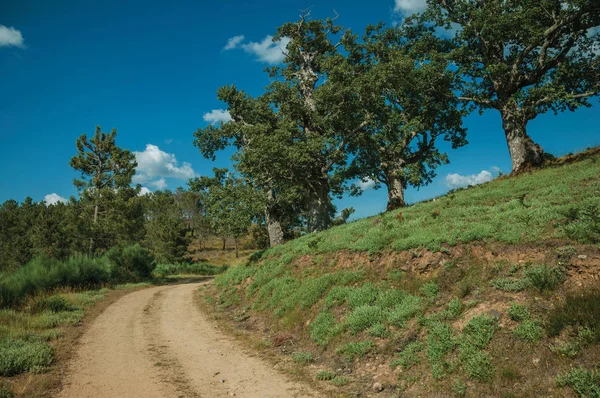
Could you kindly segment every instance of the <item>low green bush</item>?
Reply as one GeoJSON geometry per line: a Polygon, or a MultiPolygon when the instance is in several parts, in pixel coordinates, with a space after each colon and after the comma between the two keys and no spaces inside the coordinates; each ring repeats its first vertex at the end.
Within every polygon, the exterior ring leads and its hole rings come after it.
{"type": "Polygon", "coordinates": [[[584,368],[578,368],[572,370],[568,373],[561,375],[557,377],[557,386],[562,387],[569,386],[582,398],[596,398],[600,397],[600,371],[596,370],[588,370],[584,368]]]}
{"type": "Polygon", "coordinates": [[[228,269],[228,265],[218,266],[202,262],[200,263],[193,263],[191,264],[187,263],[159,264],[154,268],[153,273],[154,276],[159,278],[171,275],[185,274],[200,275],[207,275],[207,276],[220,274],[224,272],[228,269]]]}
{"type": "Polygon", "coordinates": [[[27,297],[61,287],[88,288],[109,282],[110,278],[110,266],[104,258],[94,259],[81,255],[75,255],[64,261],[57,260],[44,257],[38,257],[9,275],[0,275],[0,307],[8,307],[18,305],[27,297]]]}
{"type": "Polygon", "coordinates": [[[320,313],[310,325],[312,338],[318,345],[325,346],[329,343],[330,340],[341,333],[343,329],[341,324],[336,322],[334,315],[330,311],[325,311],[320,313]]]}
{"type": "Polygon", "coordinates": [[[319,371],[316,375],[316,379],[319,380],[324,381],[328,381],[333,380],[336,376],[334,372],[326,370],[322,371],[319,371]]]}
{"type": "Polygon", "coordinates": [[[47,343],[36,341],[28,341],[7,339],[9,340],[0,341],[0,376],[13,376],[28,371],[36,372],[41,371],[51,365],[54,357],[52,348],[47,343]]]}
{"type": "Polygon", "coordinates": [[[511,319],[515,321],[520,321],[527,320],[530,318],[530,314],[529,310],[525,306],[514,303],[513,302],[509,308],[508,313],[508,314],[511,319]]]}
{"type": "Polygon", "coordinates": [[[32,306],[31,311],[35,313],[46,311],[49,311],[57,313],[60,312],[65,312],[76,311],[78,308],[70,302],[63,296],[57,295],[47,296],[49,297],[44,296],[38,299],[32,306]]]}
{"type": "Polygon", "coordinates": [[[292,360],[297,363],[303,364],[307,364],[313,361],[313,357],[312,353],[308,352],[296,352],[292,354],[292,360]]]}
{"type": "Polygon", "coordinates": [[[519,339],[528,341],[535,342],[539,341],[543,336],[543,330],[537,321],[525,320],[513,330],[513,334],[519,339]]]}
{"type": "Polygon", "coordinates": [[[133,281],[137,281],[151,277],[152,272],[156,266],[156,262],[150,251],[138,244],[125,247],[114,247],[107,252],[104,256],[110,263],[111,280],[120,282],[133,281]]]}
{"type": "Polygon", "coordinates": [[[363,341],[361,342],[350,342],[345,344],[341,346],[336,349],[336,354],[341,355],[347,359],[351,360],[357,357],[362,357],[374,349],[375,345],[372,341],[363,341]]]}
{"type": "Polygon", "coordinates": [[[406,346],[398,355],[398,358],[392,361],[389,365],[393,368],[398,366],[402,366],[406,370],[420,362],[420,352],[423,350],[424,346],[421,342],[416,341],[408,344],[406,346]]]}

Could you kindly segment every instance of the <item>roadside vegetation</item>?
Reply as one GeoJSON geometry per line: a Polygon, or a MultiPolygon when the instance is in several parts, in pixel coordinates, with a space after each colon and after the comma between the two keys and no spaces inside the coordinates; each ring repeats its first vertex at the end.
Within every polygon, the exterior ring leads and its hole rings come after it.
{"type": "Polygon", "coordinates": [[[600,247],[593,215],[600,207],[600,155],[597,149],[577,156],[557,160],[556,166],[514,177],[505,177],[483,185],[452,192],[442,197],[303,237],[252,256],[246,265],[232,267],[216,278],[214,289],[204,292],[219,314],[234,319],[242,330],[270,330],[269,338],[276,343],[283,336],[291,336],[288,345],[269,344],[283,356],[293,346],[292,360],[301,365],[311,363],[309,374],[323,384],[341,378],[345,382],[333,383],[348,394],[368,390],[376,380],[387,394],[454,394],[458,396],[499,396],[501,392],[515,396],[534,395],[542,391],[548,396],[564,396],[569,390],[582,397],[598,396],[597,366],[600,353],[600,292],[596,278],[600,269],[600,247]]]}

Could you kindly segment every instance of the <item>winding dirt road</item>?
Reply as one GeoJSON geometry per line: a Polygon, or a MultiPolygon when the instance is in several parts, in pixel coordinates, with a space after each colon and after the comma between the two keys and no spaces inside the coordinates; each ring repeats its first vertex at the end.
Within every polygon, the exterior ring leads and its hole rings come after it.
{"type": "Polygon", "coordinates": [[[146,397],[150,398],[191,397],[303,397],[315,397],[320,396],[307,387],[292,381],[276,371],[268,364],[253,356],[231,338],[223,334],[199,311],[194,303],[194,296],[201,283],[193,283],[149,288],[126,295],[113,304],[94,320],[79,342],[75,356],[69,364],[63,389],[57,396],[61,398],[110,397],[146,397]]]}

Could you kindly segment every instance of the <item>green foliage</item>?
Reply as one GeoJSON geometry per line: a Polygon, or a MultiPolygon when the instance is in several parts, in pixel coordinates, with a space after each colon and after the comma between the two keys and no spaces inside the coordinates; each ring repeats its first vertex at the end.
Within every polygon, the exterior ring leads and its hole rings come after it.
{"type": "Polygon", "coordinates": [[[120,247],[115,247],[109,250],[105,255],[111,266],[111,278],[116,281],[136,281],[149,278],[156,265],[155,259],[147,249],[136,243],[135,245],[122,248],[120,247]]]}
{"type": "Polygon", "coordinates": [[[92,287],[109,281],[110,274],[108,261],[101,259],[93,259],[80,255],[64,261],[55,260],[43,257],[38,257],[9,275],[0,275],[0,306],[4,307],[17,305],[28,296],[47,291],[59,287],[92,287]]]}
{"type": "Polygon", "coordinates": [[[522,279],[511,277],[501,277],[492,280],[490,284],[496,289],[508,292],[519,292],[529,288],[531,284],[530,280],[526,279],[522,279]]]}
{"type": "Polygon", "coordinates": [[[453,350],[456,344],[453,328],[447,324],[439,322],[433,322],[428,325],[427,346],[426,355],[429,360],[431,368],[432,376],[437,379],[442,377],[445,372],[445,364],[444,360],[445,356],[453,350]]]}
{"type": "Polygon", "coordinates": [[[9,339],[0,341],[0,376],[13,376],[28,371],[37,372],[42,371],[53,363],[54,356],[52,348],[47,344],[43,342],[31,342],[19,340],[13,340],[9,339]]]}
{"type": "Polygon", "coordinates": [[[2,385],[0,385],[0,398],[13,398],[14,396],[14,395],[10,388],[6,386],[2,385]]]}
{"type": "Polygon", "coordinates": [[[355,334],[379,323],[385,318],[385,313],[379,306],[363,305],[355,309],[344,318],[344,326],[350,330],[355,334]]]}
{"type": "Polygon", "coordinates": [[[525,320],[513,330],[513,334],[518,338],[524,340],[535,342],[539,341],[543,336],[543,330],[538,322],[529,320],[525,320]]]}
{"type": "Polygon", "coordinates": [[[460,347],[459,357],[462,366],[466,374],[471,378],[475,378],[481,380],[487,380],[493,375],[493,367],[490,355],[484,351],[488,346],[494,334],[498,327],[496,318],[484,315],[480,315],[471,319],[464,329],[459,343],[460,347]]]}
{"type": "Polygon", "coordinates": [[[600,293],[597,289],[581,293],[571,293],[566,295],[564,303],[555,307],[549,314],[545,324],[548,335],[553,336],[559,335],[563,329],[569,326],[588,329],[593,336],[594,341],[600,342],[600,293]]]}
{"type": "Polygon", "coordinates": [[[331,379],[331,383],[336,386],[342,386],[347,385],[350,381],[347,377],[341,376],[336,376],[332,381],[331,379]]]}
{"type": "Polygon", "coordinates": [[[438,297],[439,293],[440,290],[438,285],[434,282],[429,282],[425,284],[419,289],[420,293],[431,300],[433,300],[438,297]]]}
{"type": "Polygon", "coordinates": [[[557,386],[562,387],[569,386],[582,398],[600,398],[600,371],[596,370],[587,370],[583,368],[572,369],[569,373],[561,375],[557,377],[557,386]]]}
{"type": "Polygon", "coordinates": [[[455,396],[460,397],[464,397],[466,396],[467,386],[462,380],[458,379],[456,379],[452,387],[452,391],[455,396]]]}
{"type": "Polygon", "coordinates": [[[134,154],[117,146],[115,141],[116,137],[116,128],[110,133],[101,132],[101,127],[97,126],[94,136],[88,138],[85,133],[76,140],[77,155],[71,158],[70,164],[73,169],[81,174],[81,178],[72,180],[81,195],[78,203],[79,219],[74,228],[77,234],[85,238],[80,244],[80,249],[87,252],[91,256],[104,251],[113,246],[129,244],[140,240],[143,233],[143,215],[141,204],[138,199],[139,187],[135,188],[129,187],[137,165],[134,154]]]}
{"type": "Polygon", "coordinates": [[[566,271],[560,266],[549,267],[545,265],[538,265],[536,266],[525,268],[525,276],[532,286],[535,287],[541,291],[546,290],[554,290],[565,278],[566,271]]]}
{"type": "Polygon", "coordinates": [[[530,318],[530,313],[526,306],[521,305],[514,303],[513,302],[509,308],[508,313],[508,314],[511,319],[515,321],[520,321],[529,320],[530,318]]]}
{"type": "Polygon", "coordinates": [[[53,295],[48,297],[43,296],[36,301],[32,306],[31,311],[35,313],[38,312],[42,312],[46,310],[53,312],[61,312],[65,311],[68,312],[77,310],[78,308],[70,302],[63,296],[57,295],[53,295]]]}
{"type": "Polygon", "coordinates": [[[334,372],[326,370],[322,370],[324,371],[319,371],[316,375],[316,379],[319,380],[324,381],[328,381],[333,380],[336,376],[334,372]]]}
{"type": "Polygon", "coordinates": [[[382,323],[378,323],[374,325],[367,331],[369,335],[374,337],[385,338],[389,336],[390,332],[386,325],[382,323]]]}
{"type": "Polygon", "coordinates": [[[581,243],[589,243],[593,244],[600,243],[600,203],[588,202],[580,207],[569,207],[565,213],[566,219],[564,230],[567,236],[572,239],[581,243]]]}
{"type": "Polygon", "coordinates": [[[340,334],[343,329],[341,324],[337,323],[333,314],[329,311],[325,311],[320,313],[310,325],[312,339],[318,344],[323,346],[327,345],[332,338],[340,334]]]}
{"type": "Polygon", "coordinates": [[[415,316],[423,311],[423,307],[422,300],[418,297],[410,295],[406,295],[403,300],[388,312],[388,320],[391,324],[399,327],[403,327],[408,320],[415,316]]]}
{"type": "Polygon", "coordinates": [[[303,364],[307,364],[313,361],[313,357],[312,353],[308,352],[294,352],[292,355],[292,360],[297,363],[303,364]]]}
{"type": "Polygon", "coordinates": [[[392,361],[389,365],[394,368],[401,365],[404,369],[408,369],[414,365],[418,364],[420,361],[420,352],[423,350],[424,346],[421,342],[415,341],[407,344],[402,351],[398,354],[398,358],[392,361]]]}
{"type": "Polygon", "coordinates": [[[163,277],[171,275],[181,275],[185,274],[202,275],[215,275],[223,273],[228,269],[228,265],[218,266],[202,262],[200,263],[186,263],[158,264],[154,269],[152,274],[156,277],[163,277]]]}
{"type": "Polygon", "coordinates": [[[363,341],[359,342],[351,342],[344,344],[340,346],[336,349],[336,354],[340,355],[344,357],[349,360],[351,360],[358,357],[359,358],[364,356],[375,348],[375,344],[371,341],[363,341]]]}

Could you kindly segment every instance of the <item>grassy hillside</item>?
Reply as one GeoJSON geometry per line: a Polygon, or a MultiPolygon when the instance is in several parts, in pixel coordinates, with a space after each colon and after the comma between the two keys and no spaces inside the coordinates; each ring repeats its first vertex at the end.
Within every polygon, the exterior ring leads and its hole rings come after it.
{"type": "Polygon", "coordinates": [[[310,235],[251,257],[248,265],[233,267],[216,279],[214,290],[206,293],[206,300],[243,330],[266,336],[261,346],[287,356],[299,365],[297,369],[334,394],[366,394],[414,396],[600,396],[600,343],[600,151],[596,150],[560,160],[546,169],[516,177],[504,177],[483,185],[454,192],[438,199],[310,235]]]}

